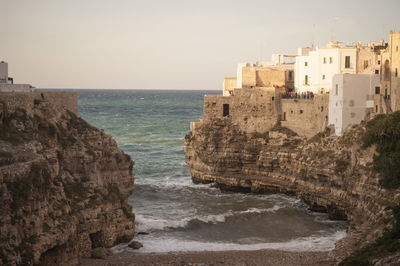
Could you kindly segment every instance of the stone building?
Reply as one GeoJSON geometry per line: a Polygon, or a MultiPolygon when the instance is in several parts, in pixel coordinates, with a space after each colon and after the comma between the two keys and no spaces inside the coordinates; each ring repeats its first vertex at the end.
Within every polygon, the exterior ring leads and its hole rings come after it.
{"type": "Polygon", "coordinates": [[[344,130],[351,125],[358,124],[368,116],[368,112],[374,105],[374,94],[376,89],[380,83],[379,76],[374,74],[336,74],[333,78],[333,83],[334,87],[329,94],[329,124],[334,126],[336,135],[341,136],[344,130]]]}
{"type": "Polygon", "coordinates": [[[14,82],[13,78],[9,77],[8,72],[8,63],[1,61],[0,64],[0,92],[26,92],[33,91],[33,87],[28,84],[14,84],[14,82]]]}
{"type": "Polygon", "coordinates": [[[388,45],[385,50],[381,51],[381,53],[378,58],[380,65],[380,75],[381,85],[379,91],[377,88],[376,94],[374,100],[375,106],[375,110],[374,110],[376,114],[383,113],[389,113],[395,111],[400,110],[400,79],[399,75],[400,67],[400,32],[390,32],[388,45]]]}
{"type": "MultiPolygon", "coordinates": [[[[326,48],[299,48],[299,55],[295,57],[278,54],[272,56],[272,62],[260,62],[256,64],[240,63],[237,68],[237,77],[225,78],[223,84],[223,95],[206,95],[204,99],[204,113],[202,121],[208,123],[218,119],[229,120],[243,131],[247,133],[257,132],[263,133],[269,130],[278,122],[302,136],[309,138],[331,125],[335,126],[335,132],[338,136],[350,125],[359,123],[363,120],[380,113],[384,113],[400,110],[400,81],[399,77],[400,63],[400,33],[390,32],[388,44],[383,41],[370,43],[364,47],[361,42],[348,44],[336,42],[330,42],[326,48]],[[293,84],[295,89],[294,93],[286,93],[291,91],[293,84]],[[314,92],[309,94],[304,92],[314,92]]],[[[192,122],[190,130],[195,130],[202,122],[192,122]]]]}
{"type": "Polygon", "coordinates": [[[225,77],[223,81],[223,94],[224,96],[228,96],[233,95],[233,92],[236,87],[237,82],[237,78],[235,77],[225,77]]]}
{"type": "Polygon", "coordinates": [[[384,41],[375,43],[371,43],[363,47],[361,42],[355,43],[336,42],[329,42],[326,48],[321,48],[317,47],[314,51],[312,48],[299,48],[298,56],[296,58],[296,68],[295,87],[297,92],[328,93],[332,88],[332,79],[335,74],[347,74],[366,73],[379,74],[379,59],[380,51],[386,48],[384,41]]]}

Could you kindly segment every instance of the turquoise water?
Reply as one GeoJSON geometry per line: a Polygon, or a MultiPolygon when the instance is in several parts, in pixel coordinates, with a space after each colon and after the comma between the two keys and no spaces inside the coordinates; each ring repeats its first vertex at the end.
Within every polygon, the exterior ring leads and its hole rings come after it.
{"type": "MultiPolygon", "coordinates": [[[[78,90],[80,115],[90,123],[112,135],[120,148],[130,155],[135,162],[134,171],[136,188],[129,200],[136,215],[136,239],[143,243],[144,247],[137,252],[160,252],[194,250],[246,250],[268,248],[291,250],[328,250],[333,248],[335,241],[345,235],[345,224],[341,222],[328,221],[326,215],[310,212],[302,202],[294,198],[283,195],[259,195],[222,192],[208,185],[192,185],[189,169],[185,162],[185,155],[183,149],[184,137],[189,131],[189,123],[200,119],[202,115],[203,98],[204,94],[219,93],[214,91],[177,91],[103,90],[78,90]]],[[[118,251],[125,250],[127,245],[120,245],[114,248],[118,251]]]]}

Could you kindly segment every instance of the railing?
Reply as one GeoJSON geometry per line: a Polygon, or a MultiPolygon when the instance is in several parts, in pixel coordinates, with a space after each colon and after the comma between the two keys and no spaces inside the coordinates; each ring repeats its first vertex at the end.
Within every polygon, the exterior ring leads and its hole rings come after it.
{"type": "Polygon", "coordinates": [[[314,93],[309,91],[300,93],[295,92],[291,92],[281,93],[280,96],[283,99],[313,99],[314,97],[314,93]]]}

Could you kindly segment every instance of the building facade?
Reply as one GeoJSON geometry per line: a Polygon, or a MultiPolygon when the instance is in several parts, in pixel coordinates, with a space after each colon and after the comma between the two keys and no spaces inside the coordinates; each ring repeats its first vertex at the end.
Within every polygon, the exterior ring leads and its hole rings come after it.
{"type": "Polygon", "coordinates": [[[341,136],[343,132],[348,126],[358,124],[367,118],[370,110],[374,105],[374,96],[375,90],[380,84],[379,76],[374,74],[336,74],[333,78],[333,87],[329,95],[329,124],[334,126],[336,135],[341,136]]]}
{"type": "Polygon", "coordinates": [[[0,64],[0,92],[26,92],[33,91],[33,88],[28,84],[14,84],[14,82],[13,78],[9,77],[8,74],[8,63],[1,61],[0,64]]]}
{"type": "Polygon", "coordinates": [[[295,90],[300,93],[304,92],[323,93],[327,93],[331,90],[332,84],[332,79],[335,74],[352,73],[357,73],[357,47],[340,47],[337,42],[330,42],[326,48],[316,48],[315,50],[303,49],[299,49],[300,54],[296,57],[296,66],[295,71],[296,75],[295,80],[295,90]]]}

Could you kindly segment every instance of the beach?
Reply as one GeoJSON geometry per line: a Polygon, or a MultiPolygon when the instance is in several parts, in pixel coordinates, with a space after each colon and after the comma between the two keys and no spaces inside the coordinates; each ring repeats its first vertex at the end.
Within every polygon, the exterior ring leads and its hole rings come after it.
{"type": "Polygon", "coordinates": [[[117,266],[140,265],[272,265],[312,265],[319,266],[334,265],[335,262],[328,257],[329,252],[294,252],[278,250],[254,250],[252,251],[219,251],[189,252],[152,253],[146,253],[124,252],[119,254],[115,254],[104,259],[93,259],[85,258],[81,259],[79,265],[84,266],[117,266]]]}

